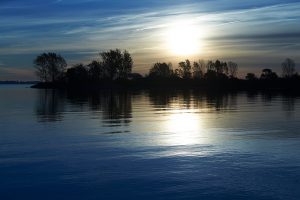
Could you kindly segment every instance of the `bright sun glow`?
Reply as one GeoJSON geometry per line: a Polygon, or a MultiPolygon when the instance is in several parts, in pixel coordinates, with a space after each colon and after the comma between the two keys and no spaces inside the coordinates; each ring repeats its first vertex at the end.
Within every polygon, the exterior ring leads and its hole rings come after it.
{"type": "Polygon", "coordinates": [[[188,22],[179,22],[172,24],[168,31],[167,32],[166,36],[168,48],[169,48],[171,52],[177,55],[190,55],[198,53],[201,51],[202,43],[201,38],[201,34],[197,27],[193,24],[188,22]]]}

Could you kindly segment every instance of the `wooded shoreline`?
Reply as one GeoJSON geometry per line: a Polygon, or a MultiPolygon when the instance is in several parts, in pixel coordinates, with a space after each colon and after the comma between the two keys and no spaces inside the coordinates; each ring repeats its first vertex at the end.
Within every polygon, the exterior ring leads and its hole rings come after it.
{"type": "Polygon", "coordinates": [[[300,92],[300,79],[293,79],[279,78],[275,80],[263,80],[259,79],[255,80],[231,79],[223,80],[184,80],[180,79],[176,80],[160,79],[154,79],[142,78],[135,80],[126,80],[104,81],[96,83],[73,83],[73,84],[65,82],[40,82],[32,86],[32,88],[43,89],[59,89],[82,90],[87,90],[110,89],[182,89],[189,90],[187,89],[207,90],[230,91],[279,91],[296,92],[300,92]]]}

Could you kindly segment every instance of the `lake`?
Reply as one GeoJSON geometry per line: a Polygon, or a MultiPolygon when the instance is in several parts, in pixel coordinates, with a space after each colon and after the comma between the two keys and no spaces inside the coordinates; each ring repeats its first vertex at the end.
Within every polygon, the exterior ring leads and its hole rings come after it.
{"type": "Polygon", "coordinates": [[[300,200],[300,98],[293,95],[284,95],[277,93],[227,93],[192,91],[165,91],[161,90],[151,91],[112,91],[84,92],[29,89],[29,85],[0,85],[0,199],[131,199],[249,199],[262,200],[279,199],[300,200]]]}

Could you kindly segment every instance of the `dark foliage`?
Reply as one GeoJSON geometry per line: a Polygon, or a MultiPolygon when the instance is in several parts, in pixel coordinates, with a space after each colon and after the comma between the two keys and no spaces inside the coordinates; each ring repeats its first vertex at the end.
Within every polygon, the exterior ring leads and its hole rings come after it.
{"type": "Polygon", "coordinates": [[[193,78],[196,79],[200,79],[204,77],[205,72],[204,70],[206,66],[206,64],[204,60],[199,60],[198,62],[194,62],[193,65],[193,69],[192,67],[193,73],[193,78]]]}
{"type": "Polygon", "coordinates": [[[149,77],[152,78],[170,78],[172,76],[173,72],[171,64],[163,63],[155,63],[153,67],[150,69],[149,73],[149,77]]]}
{"type": "Polygon", "coordinates": [[[72,84],[81,83],[87,83],[89,79],[89,73],[86,67],[82,64],[78,64],[73,67],[68,69],[66,74],[66,78],[68,82],[72,84]]]}
{"type": "Polygon", "coordinates": [[[67,64],[63,57],[55,53],[44,53],[40,55],[34,60],[34,64],[36,69],[36,73],[40,80],[44,82],[53,82],[61,80],[63,77],[67,64]]]}
{"type": "Polygon", "coordinates": [[[184,89],[195,88],[223,90],[298,90],[300,89],[296,86],[300,84],[300,76],[295,71],[295,63],[292,59],[287,59],[282,63],[283,77],[281,78],[271,69],[263,69],[259,79],[252,73],[248,73],[244,79],[237,78],[238,64],[231,61],[227,62],[218,60],[206,62],[202,60],[195,62],[188,60],[183,61],[178,63],[178,68],[172,69],[172,63],[156,63],[149,69],[149,74],[145,77],[137,73],[131,73],[133,64],[132,58],[128,52],[117,49],[99,53],[100,57],[99,61],[93,61],[87,65],[79,64],[73,66],[65,72],[66,64],[65,60],[60,56],[54,53],[42,54],[36,58],[34,62],[37,70],[37,74],[43,82],[33,86],[37,88],[86,88],[90,89],[107,88],[180,88],[184,89]]]}
{"type": "Polygon", "coordinates": [[[104,66],[100,62],[96,61],[92,61],[91,63],[87,65],[88,68],[89,78],[91,82],[98,82],[103,79],[109,76],[107,76],[107,71],[104,66]]]}
{"type": "Polygon", "coordinates": [[[185,60],[187,61],[181,62],[179,64],[179,74],[181,78],[186,79],[190,79],[192,77],[192,73],[191,71],[192,67],[190,62],[189,60],[185,60]]]}
{"type": "Polygon", "coordinates": [[[130,55],[127,51],[122,52],[118,49],[114,50],[112,50],[105,52],[100,53],[101,60],[101,64],[105,72],[105,77],[106,75],[108,76],[110,80],[121,79],[127,79],[128,75],[132,71],[133,61],[130,55]]]}
{"type": "Polygon", "coordinates": [[[278,75],[270,69],[264,69],[263,68],[262,73],[260,78],[264,80],[274,80],[278,78],[278,75]]]}
{"type": "Polygon", "coordinates": [[[247,75],[245,77],[246,80],[252,81],[257,80],[257,78],[255,74],[253,73],[247,73],[247,75]]]}

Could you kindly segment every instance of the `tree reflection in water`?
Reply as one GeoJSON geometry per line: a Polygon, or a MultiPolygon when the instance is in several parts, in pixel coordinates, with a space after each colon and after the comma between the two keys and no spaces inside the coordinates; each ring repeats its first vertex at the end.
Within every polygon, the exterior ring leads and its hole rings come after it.
{"type": "Polygon", "coordinates": [[[178,110],[201,109],[220,112],[224,112],[237,109],[240,104],[237,99],[241,100],[241,94],[245,96],[244,103],[250,104],[260,99],[265,104],[269,104],[273,101],[279,98],[282,98],[282,110],[291,113],[295,108],[295,104],[296,96],[286,95],[275,93],[257,93],[246,92],[242,93],[230,92],[225,93],[211,92],[206,92],[194,90],[156,90],[142,91],[110,90],[103,90],[95,92],[71,91],[67,91],[49,90],[37,90],[36,114],[39,122],[53,122],[62,120],[66,111],[71,107],[77,111],[92,113],[92,117],[101,118],[106,126],[113,126],[128,125],[132,119],[132,101],[138,102],[142,93],[143,99],[148,98],[151,107],[155,108],[155,110],[178,110]]]}
{"type": "Polygon", "coordinates": [[[38,90],[38,102],[36,108],[36,113],[40,121],[58,121],[62,118],[65,111],[66,104],[73,106],[82,111],[89,111],[98,117],[102,117],[103,121],[109,126],[118,126],[122,124],[125,125],[131,122],[132,114],[132,107],[131,96],[130,92],[124,91],[111,91],[111,90],[96,92],[90,92],[66,91],[64,92],[56,90],[38,90]]]}
{"type": "Polygon", "coordinates": [[[207,109],[205,108],[213,109],[217,111],[220,111],[228,109],[232,109],[236,107],[237,103],[237,93],[225,93],[211,92],[207,92],[192,90],[175,90],[171,91],[157,90],[155,91],[149,91],[149,98],[152,105],[157,109],[161,108],[166,109],[164,108],[185,109],[202,109],[200,108],[207,109]]]}
{"type": "Polygon", "coordinates": [[[37,94],[36,109],[36,114],[40,122],[47,122],[60,121],[63,117],[65,103],[64,105],[65,94],[63,92],[56,90],[50,89],[47,89],[43,90],[38,90],[37,94]]]}

